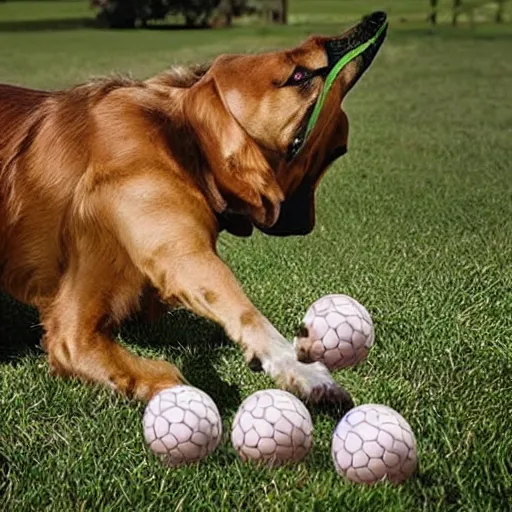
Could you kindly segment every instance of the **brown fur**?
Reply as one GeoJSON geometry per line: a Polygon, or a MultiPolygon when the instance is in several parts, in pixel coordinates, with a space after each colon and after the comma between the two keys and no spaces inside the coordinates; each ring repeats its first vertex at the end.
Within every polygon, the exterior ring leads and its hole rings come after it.
{"type": "Polygon", "coordinates": [[[338,390],[318,366],[305,366],[289,357],[288,345],[243,293],[237,281],[216,254],[215,245],[219,230],[218,215],[231,214],[242,224],[271,227],[279,217],[281,207],[304,182],[310,191],[305,209],[314,213],[314,188],[330,161],[329,155],[337,146],[346,145],[348,130],[346,115],[338,108],[345,91],[343,84],[356,71],[349,66],[332,91],[326,111],[313,137],[299,157],[289,165],[283,160],[286,148],[321,89],[322,78],[315,78],[306,92],[276,85],[283,84],[297,64],[319,68],[327,64],[321,38],[312,38],[298,49],[251,56],[225,56],[208,65],[174,69],[144,81],[116,78],[97,80],[60,92],[44,92],[1,84],[0,90],[0,287],[21,301],[37,306],[45,331],[43,343],[53,373],[101,383],[143,399],[184,379],[171,363],[139,359],[113,341],[112,329],[143,306],[153,318],[161,311],[160,300],[170,305],[178,302],[220,323],[231,337],[245,348],[247,361],[256,358],[264,362],[263,366],[281,385],[303,396],[323,397],[338,390]]]}

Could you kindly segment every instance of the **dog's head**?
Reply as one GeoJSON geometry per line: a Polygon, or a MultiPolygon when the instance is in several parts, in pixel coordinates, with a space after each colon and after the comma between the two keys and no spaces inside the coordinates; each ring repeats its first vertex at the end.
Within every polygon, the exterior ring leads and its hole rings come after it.
{"type": "Polygon", "coordinates": [[[377,11],[339,37],[312,37],[299,47],[289,50],[253,55],[227,55],[217,58],[206,74],[190,89],[186,103],[186,116],[191,122],[211,171],[209,194],[227,229],[236,234],[249,234],[253,224],[266,233],[277,235],[300,235],[309,233],[314,228],[315,218],[314,198],[317,184],[329,165],[347,150],[348,118],[340,106],[343,99],[369,66],[385,38],[386,14],[377,11]],[[343,57],[348,62],[341,67],[343,57]]]}

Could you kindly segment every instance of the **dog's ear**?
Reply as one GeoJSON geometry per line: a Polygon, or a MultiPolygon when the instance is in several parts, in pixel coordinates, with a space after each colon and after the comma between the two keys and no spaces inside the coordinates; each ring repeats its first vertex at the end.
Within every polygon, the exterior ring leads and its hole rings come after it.
{"type": "Polygon", "coordinates": [[[205,177],[210,187],[215,186],[217,190],[212,191],[214,196],[221,196],[232,209],[238,210],[242,213],[247,210],[258,224],[264,226],[273,225],[279,216],[280,206],[284,196],[276,180],[272,169],[256,144],[239,124],[225,104],[213,77],[206,76],[188,90],[184,105],[184,113],[194,132],[201,150],[211,172],[211,176],[205,177]]]}

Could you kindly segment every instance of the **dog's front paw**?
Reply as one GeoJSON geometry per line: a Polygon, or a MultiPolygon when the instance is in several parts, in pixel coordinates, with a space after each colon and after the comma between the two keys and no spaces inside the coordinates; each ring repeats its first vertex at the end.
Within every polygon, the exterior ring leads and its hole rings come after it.
{"type": "Polygon", "coordinates": [[[273,368],[273,377],[280,386],[305,400],[317,404],[319,403],[339,405],[345,412],[354,407],[354,403],[349,393],[334,381],[328,370],[323,364],[318,362],[309,364],[302,363],[295,359],[285,361],[273,368]]]}
{"type": "Polygon", "coordinates": [[[258,354],[246,352],[246,358],[249,363],[250,368],[257,371],[262,369],[275,380],[278,386],[289,391],[305,400],[314,403],[334,404],[346,410],[355,406],[348,392],[335,382],[325,365],[319,362],[307,363],[298,360],[296,351],[291,343],[287,342],[277,331],[273,330],[268,349],[265,354],[258,354]]]}
{"type": "Polygon", "coordinates": [[[354,403],[349,393],[334,380],[328,370],[322,363],[317,362],[310,364],[298,363],[299,366],[298,371],[304,374],[304,387],[302,397],[309,402],[339,405],[346,411],[354,407],[354,403]]]}

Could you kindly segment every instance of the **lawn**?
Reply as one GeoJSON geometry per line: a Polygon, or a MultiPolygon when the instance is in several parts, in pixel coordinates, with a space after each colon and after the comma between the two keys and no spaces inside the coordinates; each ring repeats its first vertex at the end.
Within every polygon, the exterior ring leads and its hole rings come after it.
{"type": "MultiPolygon", "coordinates": [[[[228,341],[218,327],[182,311],[174,311],[155,326],[126,325],[119,339],[141,355],[166,358],[177,363],[192,383],[209,393],[218,405],[224,420],[225,440],[215,454],[196,466],[166,470],[145,450],[141,426],[143,406],[99,389],[51,378],[37,342],[40,334],[35,313],[0,296],[0,511],[245,510],[264,511],[509,511],[512,498],[512,219],[512,101],[512,26],[441,27],[433,34],[418,21],[400,22],[396,13],[388,39],[372,67],[344,104],[351,121],[350,151],[329,170],[318,191],[317,229],[305,239],[274,239],[257,234],[247,241],[223,235],[218,247],[255,303],[289,339],[309,304],[327,292],[349,293],[369,309],[376,327],[376,342],[366,363],[336,375],[358,403],[382,403],[397,409],[410,423],[418,439],[420,474],[397,489],[386,484],[368,488],[347,484],[336,475],[330,459],[330,438],[338,417],[314,408],[314,450],[301,465],[271,470],[240,463],[229,443],[230,423],[241,400],[258,389],[273,387],[269,379],[246,368],[239,350],[228,341]]],[[[248,27],[222,31],[174,31],[152,30],[114,32],[86,28],[43,30],[44,24],[19,25],[19,20],[58,19],[60,6],[74,16],[92,16],[81,3],[54,2],[55,15],[41,2],[0,3],[0,81],[49,88],[63,87],[98,74],[121,71],[143,78],[177,62],[202,61],[222,52],[249,51],[295,45],[312,32],[334,33],[361,14],[350,0],[340,2],[291,0],[292,12],[299,21],[286,28],[248,27]],[[308,23],[299,20],[313,11],[322,15],[308,23]]],[[[382,0],[382,6],[398,12],[412,0],[382,0]]]]}

